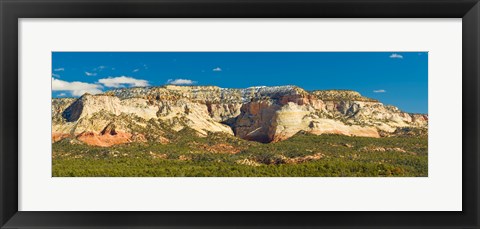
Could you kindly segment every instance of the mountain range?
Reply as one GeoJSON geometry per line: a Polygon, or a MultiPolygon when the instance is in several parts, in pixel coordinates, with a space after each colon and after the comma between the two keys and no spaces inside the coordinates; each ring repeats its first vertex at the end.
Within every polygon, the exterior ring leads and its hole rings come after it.
{"type": "Polygon", "coordinates": [[[132,142],[159,142],[165,144],[172,142],[177,132],[188,129],[200,136],[216,133],[231,135],[248,140],[266,143],[285,140],[300,132],[315,134],[334,134],[380,138],[387,136],[409,134],[426,134],[428,130],[428,115],[407,113],[393,106],[383,104],[377,100],[365,97],[358,92],[347,90],[324,90],[308,91],[295,86],[253,87],[242,89],[221,88],[214,86],[183,86],[168,85],[159,87],[142,87],[114,89],[98,95],[85,94],[78,98],[52,98],[52,142],[69,139],[73,142],[81,142],[92,145],[105,147],[132,142]]]}

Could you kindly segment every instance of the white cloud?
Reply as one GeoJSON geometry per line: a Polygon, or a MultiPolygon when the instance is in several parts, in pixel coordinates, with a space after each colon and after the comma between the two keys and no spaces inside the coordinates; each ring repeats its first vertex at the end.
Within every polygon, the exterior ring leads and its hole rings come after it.
{"type": "Polygon", "coordinates": [[[58,74],[52,73],[52,76],[55,77],[60,78],[60,75],[58,74]]]}
{"type": "Polygon", "coordinates": [[[90,72],[85,72],[85,75],[88,76],[96,76],[97,74],[98,73],[90,72]]]}
{"type": "Polygon", "coordinates": [[[217,68],[212,69],[212,71],[216,72],[220,72],[223,70],[219,67],[215,67],[217,68]]]}
{"type": "Polygon", "coordinates": [[[167,82],[167,84],[178,85],[191,85],[196,83],[196,81],[194,81],[187,79],[169,79],[167,82]]]}
{"type": "Polygon", "coordinates": [[[382,89],[378,89],[380,90],[373,90],[374,93],[386,93],[386,90],[382,89]]]}
{"type": "Polygon", "coordinates": [[[140,71],[140,69],[135,69],[131,72],[136,72],[140,71]]]}
{"type": "Polygon", "coordinates": [[[66,96],[66,93],[61,93],[59,94],[57,95],[59,96],[66,96]]]}
{"type": "Polygon", "coordinates": [[[394,53],[389,56],[390,58],[403,59],[403,56],[399,54],[395,53],[394,53]]]}
{"type": "Polygon", "coordinates": [[[99,66],[95,68],[94,67],[93,71],[101,71],[107,68],[106,66],[99,66]]]}
{"type": "Polygon", "coordinates": [[[118,88],[128,86],[140,87],[149,86],[149,84],[147,80],[137,79],[131,77],[125,76],[121,76],[117,77],[112,77],[100,79],[98,82],[102,84],[107,87],[108,87],[118,88]]]}
{"type": "Polygon", "coordinates": [[[52,90],[55,91],[66,91],[70,92],[73,96],[80,96],[84,94],[84,93],[97,94],[102,93],[102,86],[97,84],[93,84],[82,82],[75,81],[73,82],[69,82],[57,79],[56,79],[52,77],[52,90]]]}
{"type": "Polygon", "coordinates": [[[66,69],[62,68],[58,68],[54,69],[54,71],[64,71],[66,69]]]}

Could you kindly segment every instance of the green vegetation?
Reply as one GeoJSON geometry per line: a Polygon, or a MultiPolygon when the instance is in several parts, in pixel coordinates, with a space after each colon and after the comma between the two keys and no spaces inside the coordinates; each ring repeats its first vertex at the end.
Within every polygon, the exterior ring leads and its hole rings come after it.
{"type": "Polygon", "coordinates": [[[134,143],[105,148],[89,146],[70,139],[65,139],[53,144],[53,176],[58,177],[142,177],[146,176],[161,177],[379,177],[394,176],[423,177],[428,176],[428,141],[427,136],[411,136],[378,138],[352,137],[336,135],[315,135],[300,133],[289,139],[281,142],[265,144],[242,140],[231,136],[212,134],[206,137],[198,137],[191,131],[185,130],[179,132],[171,143],[167,144],[149,142],[145,143],[134,143]]]}

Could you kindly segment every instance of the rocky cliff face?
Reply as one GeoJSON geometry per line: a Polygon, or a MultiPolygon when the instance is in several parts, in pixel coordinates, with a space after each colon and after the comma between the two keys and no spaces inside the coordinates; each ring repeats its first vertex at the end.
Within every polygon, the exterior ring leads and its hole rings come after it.
{"type": "Polygon", "coordinates": [[[243,89],[227,89],[210,86],[166,86],[156,87],[117,89],[98,95],[86,94],[77,99],[67,98],[52,100],[52,142],[67,138],[75,138],[88,144],[106,146],[137,141],[154,141],[168,143],[175,133],[185,128],[193,129],[199,136],[204,136],[211,132],[219,132],[250,140],[264,142],[272,142],[284,140],[301,131],[317,134],[331,133],[357,136],[376,137],[403,132],[408,128],[427,129],[428,123],[428,115],[404,113],[395,107],[384,105],[378,101],[361,96],[358,92],[333,90],[308,92],[295,86],[263,87],[254,87],[243,89]]]}

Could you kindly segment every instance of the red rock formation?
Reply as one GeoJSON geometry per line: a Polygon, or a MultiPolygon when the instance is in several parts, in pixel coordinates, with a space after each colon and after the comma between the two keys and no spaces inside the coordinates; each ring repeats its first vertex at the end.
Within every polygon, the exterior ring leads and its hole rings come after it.
{"type": "Polygon", "coordinates": [[[132,141],[131,140],[132,134],[128,133],[118,132],[115,134],[105,133],[107,134],[99,134],[91,132],[86,132],[77,136],[77,139],[87,144],[96,146],[107,147],[114,145],[127,143],[132,141]]]}
{"type": "Polygon", "coordinates": [[[62,139],[70,137],[70,134],[62,133],[54,133],[56,132],[52,133],[52,143],[62,140],[62,139]]]}

